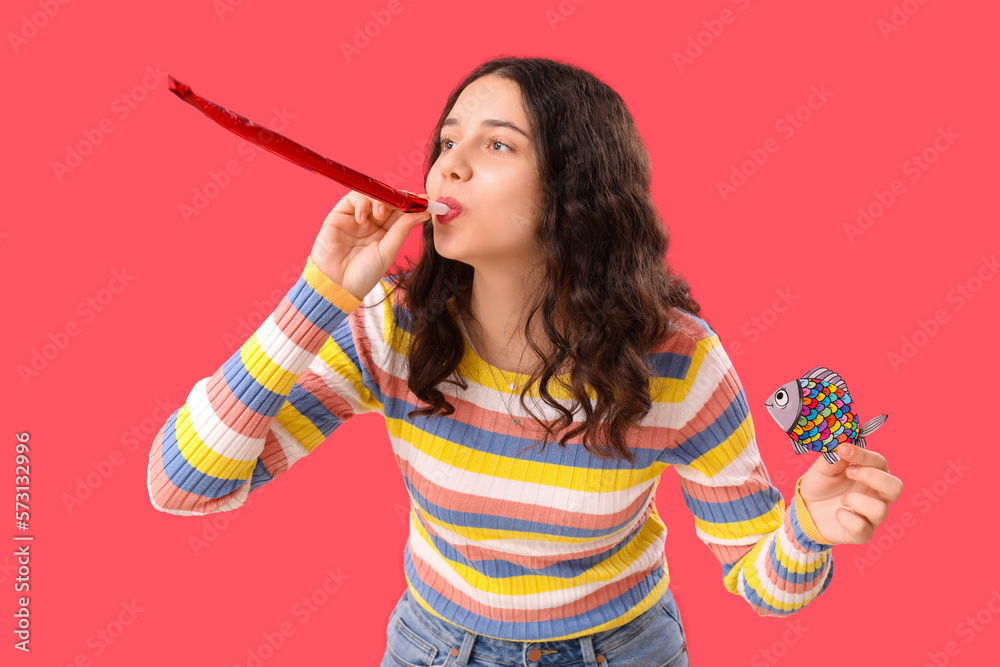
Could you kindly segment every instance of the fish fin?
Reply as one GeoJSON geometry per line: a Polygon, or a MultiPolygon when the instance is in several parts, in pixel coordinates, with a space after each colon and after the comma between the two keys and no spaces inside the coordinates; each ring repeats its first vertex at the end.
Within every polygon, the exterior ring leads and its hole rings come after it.
{"type": "Polygon", "coordinates": [[[881,427],[887,418],[887,414],[882,414],[870,420],[863,426],[861,428],[859,432],[859,437],[869,435],[881,427]]]}
{"type": "Polygon", "coordinates": [[[838,454],[834,450],[829,452],[824,452],[823,455],[824,458],[828,463],[833,464],[841,460],[838,454]]]}
{"type": "Polygon", "coordinates": [[[825,367],[820,366],[812,369],[802,376],[802,378],[818,380],[823,380],[838,387],[848,394],[850,393],[844,380],[835,372],[825,367]]]}
{"type": "Polygon", "coordinates": [[[801,443],[793,437],[790,437],[791,441],[796,454],[802,454],[809,450],[807,446],[801,443]]]}
{"type": "Polygon", "coordinates": [[[866,443],[864,437],[859,435],[856,439],[854,445],[862,449],[866,449],[866,443]]]}

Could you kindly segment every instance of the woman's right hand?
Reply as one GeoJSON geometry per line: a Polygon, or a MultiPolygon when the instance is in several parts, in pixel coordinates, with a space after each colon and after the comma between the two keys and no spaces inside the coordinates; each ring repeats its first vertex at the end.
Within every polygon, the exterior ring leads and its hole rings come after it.
{"type": "MultiPolygon", "coordinates": [[[[352,190],[342,198],[325,219],[310,255],[317,267],[334,282],[361,301],[376,286],[394,262],[406,238],[415,227],[431,218],[427,211],[405,213],[394,207],[356,191],[352,190]]],[[[418,196],[428,199],[427,194],[418,196]]]]}

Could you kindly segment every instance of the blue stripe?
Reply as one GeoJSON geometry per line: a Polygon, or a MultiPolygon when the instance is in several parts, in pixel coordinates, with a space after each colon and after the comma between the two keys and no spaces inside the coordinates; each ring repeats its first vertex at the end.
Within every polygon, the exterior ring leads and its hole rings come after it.
{"type": "Polygon", "coordinates": [[[164,469],[172,485],[185,491],[208,498],[218,498],[238,489],[245,483],[246,479],[224,480],[201,472],[188,463],[180,451],[176,437],[176,418],[179,411],[175,411],[168,420],[164,433],[161,452],[164,469]]]}
{"type": "Polygon", "coordinates": [[[270,390],[259,383],[248,371],[238,351],[223,364],[223,374],[230,391],[244,406],[265,417],[274,417],[279,411],[286,399],[285,395],[270,390]]]}
{"type": "MultiPolygon", "coordinates": [[[[765,602],[757,590],[750,586],[743,575],[740,575],[745,584],[746,596],[747,601],[752,605],[756,607],[761,607],[773,614],[781,616],[788,616],[802,609],[806,605],[804,604],[790,610],[785,610],[779,609],[765,602]]],[[[828,560],[829,566],[827,578],[816,597],[824,592],[832,580],[833,570],[833,560],[828,560]]],[[[823,573],[825,566],[819,568],[819,572],[823,573]]]]}
{"type": "Polygon", "coordinates": [[[318,430],[327,438],[343,423],[333,411],[329,409],[315,396],[296,383],[293,387],[288,400],[291,405],[308,420],[318,430]]]}
{"type": "MultiPolygon", "coordinates": [[[[772,567],[777,573],[780,578],[791,583],[810,583],[820,576],[822,576],[823,569],[822,565],[811,572],[790,572],[786,566],[782,565],[777,555],[777,543],[778,537],[776,534],[770,548],[768,556],[772,567]]],[[[801,565],[801,563],[796,564],[801,565]]]]}
{"type": "MultiPolygon", "coordinates": [[[[380,387],[370,373],[366,365],[361,362],[359,353],[356,347],[352,328],[349,320],[345,318],[331,335],[332,339],[348,357],[360,376],[363,384],[368,389],[379,404],[384,405],[385,397],[380,387]]],[[[372,349],[374,350],[382,341],[372,341],[372,349]]]]}
{"type": "MultiPolygon", "coordinates": [[[[749,413],[744,390],[741,386],[739,392],[717,419],[670,450],[671,462],[677,462],[688,465],[719,445],[727,439],[731,437],[746,419],[749,413]]],[[[748,424],[751,434],[753,434],[752,426],[748,424]]]]}
{"type": "MultiPolygon", "coordinates": [[[[419,428],[429,435],[453,442],[478,452],[492,453],[513,452],[518,460],[549,463],[591,470],[607,470],[636,471],[648,469],[660,454],[660,450],[652,448],[632,448],[636,459],[633,463],[622,459],[606,460],[589,453],[581,444],[577,444],[571,439],[564,448],[551,439],[542,452],[542,444],[530,449],[520,450],[533,444],[537,438],[504,434],[458,420],[450,416],[415,416],[411,421],[405,415],[418,407],[414,403],[387,395],[384,409],[385,417],[405,421],[406,433],[419,428]]],[[[406,440],[414,440],[418,436],[414,434],[406,440]]],[[[530,406],[531,396],[527,400],[530,406]]]]}
{"type": "MultiPolygon", "coordinates": [[[[637,518],[645,510],[644,506],[622,523],[606,529],[586,529],[574,528],[542,522],[527,521],[478,513],[444,509],[426,499],[423,495],[418,493],[408,478],[403,478],[407,488],[417,504],[438,521],[468,528],[531,532],[570,537],[579,537],[596,539],[608,536],[622,529],[637,518]]],[[[649,520],[630,531],[629,535],[603,553],[579,559],[570,559],[541,570],[521,567],[502,559],[479,561],[468,560],[451,545],[435,537],[421,521],[424,528],[433,541],[437,550],[448,558],[462,563],[493,578],[497,578],[544,573],[554,576],[577,577],[581,571],[590,569],[627,546],[628,541],[636,535],[649,520]]]]}
{"type": "MultiPolygon", "coordinates": [[[[462,607],[442,596],[436,591],[425,584],[418,574],[411,558],[409,540],[404,547],[404,569],[408,580],[423,598],[445,618],[461,619],[463,625],[475,633],[511,641],[532,641],[537,636],[556,637],[586,631],[621,615],[623,609],[631,609],[649,594],[665,576],[662,553],[658,566],[622,594],[587,612],[550,621],[538,622],[510,622],[504,623],[486,618],[462,607]]],[[[412,604],[420,604],[414,600],[412,604]]]]}
{"type": "Polygon", "coordinates": [[[783,502],[783,498],[780,492],[772,486],[741,498],[722,502],[714,502],[695,499],[682,487],[682,493],[685,503],[694,515],[700,520],[715,524],[727,523],[752,520],[770,513],[775,507],[783,502]]]}
{"type": "Polygon", "coordinates": [[[652,372],[655,377],[678,380],[683,380],[687,377],[692,361],[692,357],[683,354],[670,352],[652,353],[646,357],[652,368],[652,372]]]}
{"type": "Polygon", "coordinates": [[[249,491],[252,492],[258,487],[272,480],[272,475],[265,466],[259,457],[252,475],[250,488],[249,491]]]}
{"type": "Polygon", "coordinates": [[[288,293],[288,297],[293,306],[310,322],[330,335],[348,315],[330,302],[311,287],[303,275],[298,280],[288,293]]]}
{"type": "Polygon", "coordinates": [[[829,551],[833,545],[829,545],[816,542],[805,533],[801,526],[797,511],[796,504],[794,501],[790,504],[791,518],[791,522],[795,537],[804,548],[816,552],[829,551]]]}

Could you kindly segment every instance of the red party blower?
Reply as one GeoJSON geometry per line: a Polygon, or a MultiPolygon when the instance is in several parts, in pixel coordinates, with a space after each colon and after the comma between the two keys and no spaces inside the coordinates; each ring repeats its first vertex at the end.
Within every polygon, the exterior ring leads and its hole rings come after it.
{"type": "Polygon", "coordinates": [[[195,94],[190,87],[168,74],[170,85],[169,90],[227,129],[277,155],[405,212],[427,211],[435,215],[444,215],[450,210],[445,204],[424,199],[413,194],[397,190],[379,181],[322,156],[292,140],[195,94]]]}

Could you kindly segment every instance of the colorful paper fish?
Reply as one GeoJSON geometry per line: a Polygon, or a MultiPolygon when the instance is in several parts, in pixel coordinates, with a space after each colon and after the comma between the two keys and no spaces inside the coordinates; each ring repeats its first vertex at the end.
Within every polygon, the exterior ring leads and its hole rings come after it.
{"type": "Polygon", "coordinates": [[[886,414],[877,416],[858,429],[859,418],[853,408],[853,403],[845,382],[838,374],[824,367],[815,367],[800,378],[787,383],[775,391],[765,403],[770,414],[791,439],[796,454],[802,454],[808,451],[822,452],[828,463],[833,464],[840,460],[835,450],[844,441],[866,449],[865,438],[879,428],[887,418],[886,414]]]}

